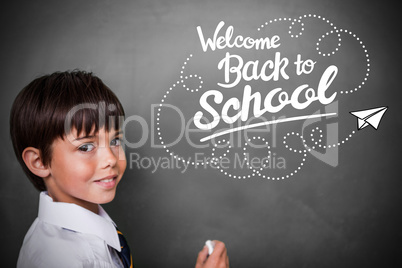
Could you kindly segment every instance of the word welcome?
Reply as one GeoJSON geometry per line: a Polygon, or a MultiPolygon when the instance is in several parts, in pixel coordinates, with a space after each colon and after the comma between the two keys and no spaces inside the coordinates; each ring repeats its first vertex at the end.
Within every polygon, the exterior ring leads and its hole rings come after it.
{"type": "Polygon", "coordinates": [[[268,37],[256,39],[249,37],[244,37],[240,35],[236,36],[232,42],[232,38],[234,29],[232,25],[228,27],[224,36],[223,35],[218,37],[218,35],[225,23],[222,20],[217,26],[214,34],[212,40],[210,37],[205,41],[204,35],[200,26],[197,27],[197,30],[203,50],[205,53],[209,46],[212,51],[215,51],[216,47],[218,49],[231,48],[235,47],[240,48],[242,47],[248,49],[255,48],[256,50],[261,49],[267,49],[276,48],[280,46],[280,38],[278,35],[274,35],[271,39],[268,37]]]}

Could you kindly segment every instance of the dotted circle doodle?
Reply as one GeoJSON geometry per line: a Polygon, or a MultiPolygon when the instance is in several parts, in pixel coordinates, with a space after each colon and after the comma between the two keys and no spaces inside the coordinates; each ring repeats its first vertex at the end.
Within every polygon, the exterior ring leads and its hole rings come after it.
{"type": "Polygon", "coordinates": [[[217,144],[224,143],[226,143],[227,144],[229,148],[221,157],[217,158],[218,157],[213,157],[211,162],[212,162],[218,166],[217,167],[217,168],[221,173],[230,178],[239,179],[243,179],[250,178],[253,176],[255,176],[255,174],[251,169],[247,160],[247,158],[245,158],[246,160],[246,164],[248,168],[253,173],[250,173],[246,175],[237,175],[229,172],[220,166],[217,165],[218,164],[218,159],[222,159],[220,158],[226,156],[226,153],[228,153],[231,147],[230,146],[230,142],[225,140],[221,140],[223,141],[218,141],[216,145],[215,143],[215,147],[217,147],[217,144]]]}
{"type": "Polygon", "coordinates": [[[222,140],[217,142],[212,149],[212,155],[211,153],[212,159],[212,161],[217,162],[219,160],[220,160],[228,155],[230,151],[231,147],[230,142],[224,139],[222,140]],[[220,143],[225,143],[228,147],[228,148],[225,153],[224,153],[218,157],[215,156],[215,151],[219,144],[222,144],[220,143]]]}
{"type": "MultiPolygon", "coordinates": [[[[297,167],[291,172],[285,175],[276,177],[263,174],[263,171],[267,166],[271,158],[271,153],[269,144],[261,136],[256,136],[246,142],[243,147],[243,153],[249,173],[245,175],[237,175],[231,173],[217,165],[218,170],[223,174],[231,178],[240,179],[247,179],[256,176],[266,179],[273,180],[281,180],[289,178],[298,173],[302,168],[306,160],[307,153],[317,148],[322,148],[327,149],[339,147],[351,138],[357,132],[353,131],[348,136],[339,142],[334,144],[322,144],[323,139],[322,130],[318,127],[311,130],[310,137],[313,144],[310,148],[302,135],[296,132],[289,132],[283,138],[283,143],[286,149],[294,153],[301,155],[301,161],[297,167]],[[260,140],[265,143],[268,155],[261,168],[254,168],[249,162],[247,156],[247,148],[252,140],[260,140]],[[296,149],[289,146],[287,139],[292,136],[296,136],[300,139],[304,147],[303,149],[296,149]]],[[[293,38],[299,38],[303,34],[305,27],[304,19],[313,18],[322,20],[333,28],[332,30],[322,35],[318,40],[316,44],[316,50],[319,55],[323,57],[330,57],[336,54],[339,50],[342,44],[341,33],[348,34],[357,40],[361,46],[365,54],[366,62],[366,73],[362,82],[355,88],[348,90],[338,92],[341,94],[347,94],[355,92],[363,86],[368,78],[370,70],[370,62],[369,55],[362,41],[353,32],[343,29],[339,29],[332,23],[324,17],[314,14],[302,15],[298,19],[290,18],[280,18],[271,20],[266,22],[256,29],[260,31],[267,27],[271,24],[285,21],[290,23],[288,34],[293,38]],[[338,41],[336,48],[332,51],[328,53],[323,53],[320,48],[322,41],[329,36],[336,34],[338,41]],[[294,33],[297,23],[301,32],[294,33]]],[[[173,91],[180,87],[191,93],[197,92],[202,89],[203,82],[202,77],[196,74],[191,74],[185,75],[186,67],[194,55],[190,54],[183,64],[181,68],[179,79],[165,93],[157,110],[156,127],[158,137],[160,143],[169,155],[182,162],[193,166],[213,164],[218,164],[218,161],[229,154],[231,149],[230,142],[223,139],[219,141],[212,147],[210,160],[200,161],[195,162],[180,156],[169,149],[164,143],[162,135],[160,120],[161,110],[164,105],[169,94],[173,91]],[[216,150],[220,144],[225,144],[227,148],[222,155],[216,156],[216,150]],[[198,80],[198,87],[190,88],[186,83],[188,79],[198,80]]]]}

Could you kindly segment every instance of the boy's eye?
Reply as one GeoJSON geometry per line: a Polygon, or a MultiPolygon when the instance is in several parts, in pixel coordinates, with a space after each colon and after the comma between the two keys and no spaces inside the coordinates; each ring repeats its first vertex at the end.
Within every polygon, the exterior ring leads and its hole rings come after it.
{"type": "Polygon", "coordinates": [[[121,139],[120,138],[116,138],[112,140],[110,144],[110,146],[120,146],[121,144],[121,139]]]}
{"type": "Polygon", "coordinates": [[[78,150],[85,152],[89,152],[93,150],[96,147],[92,144],[85,144],[81,145],[79,148],[78,146],[78,150]]]}

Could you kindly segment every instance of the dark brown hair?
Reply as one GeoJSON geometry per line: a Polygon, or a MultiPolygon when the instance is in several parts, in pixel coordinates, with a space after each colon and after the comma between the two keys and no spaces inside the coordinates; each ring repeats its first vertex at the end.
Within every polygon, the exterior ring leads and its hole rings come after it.
{"type": "Polygon", "coordinates": [[[108,129],[119,128],[119,121],[124,115],[123,107],[114,93],[103,83],[101,79],[89,72],[75,70],[73,71],[59,72],[39,77],[27,85],[17,96],[12,107],[10,117],[10,132],[14,150],[18,160],[31,181],[38,190],[42,191],[46,189],[43,179],[33,174],[27,167],[22,158],[22,154],[25,148],[32,147],[39,149],[42,161],[45,166],[50,164],[52,156],[52,144],[55,139],[59,138],[63,139],[74,127],[79,134],[89,134],[95,126],[95,133],[104,126],[108,129]]]}

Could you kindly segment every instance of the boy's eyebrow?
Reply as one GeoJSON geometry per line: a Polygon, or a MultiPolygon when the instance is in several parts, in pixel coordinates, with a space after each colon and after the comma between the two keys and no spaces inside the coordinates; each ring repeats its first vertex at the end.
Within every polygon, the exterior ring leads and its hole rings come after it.
{"type": "Polygon", "coordinates": [[[85,135],[87,136],[78,137],[75,139],[74,140],[74,141],[78,141],[84,139],[89,139],[97,137],[93,135],[85,135]]]}
{"type": "MultiPolygon", "coordinates": [[[[75,139],[74,140],[74,141],[78,141],[84,139],[89,139],[96,138],[96,135],[84,135],[86,136],[78,137],[75,139]]],[[[116,132],[115,132],[113,136],[115,137],[120,135],[124,133],[122,132],[124,131],[120,130],[116,132]]]]}

